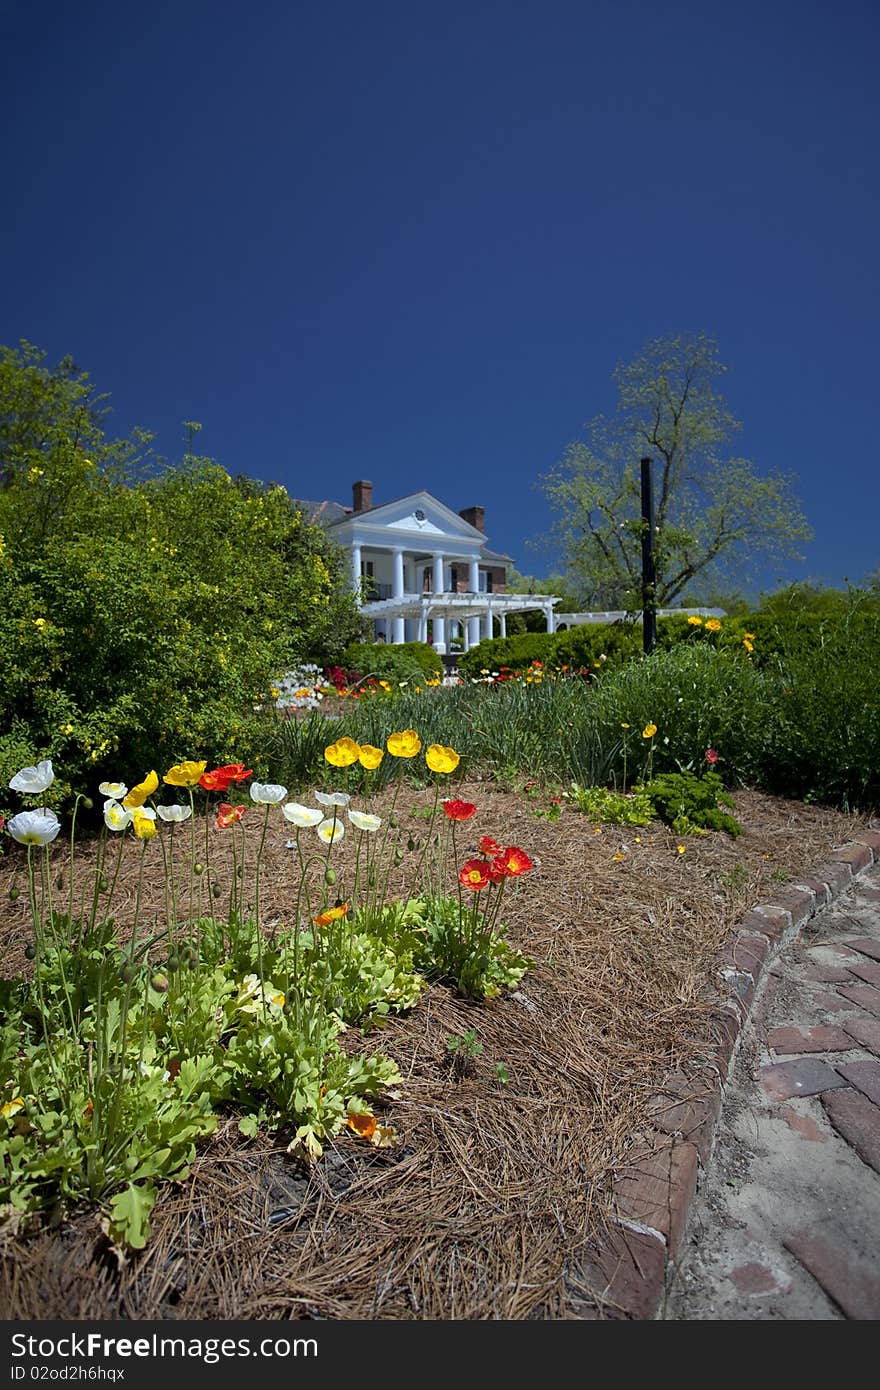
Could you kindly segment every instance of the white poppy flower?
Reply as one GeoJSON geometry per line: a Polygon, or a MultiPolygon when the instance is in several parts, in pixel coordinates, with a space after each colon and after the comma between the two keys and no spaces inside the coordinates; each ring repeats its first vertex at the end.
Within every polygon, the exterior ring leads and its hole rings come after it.
{"type": "MultiPolygon", "coordinates": [[[[192,807],[188,805],[172,804],[165,806],[159,806],[156,808],[159,816],[163,821],[175,823],[179,823],[188,819],[192,814],[192,807]]],[[[142,813],[146,808],[141,808],[142,813]]]]}
{"type": "Polygon", "coordinates": [[[273,806],[282,804],[287,796],[287,788],[278,784],[264,784],[253,782],[250,787],[250,796],[255,803],[273,806]]]}
{"type": "Polygon", "coordinates": [[[340,820],[324,819],[317,827],[316,833],[323,842],[329,845],[344,837],[345,831],[344,825],[340,820]]]}
{"type": "Polygon", "coordinates": [[[282,813],[288,821],[299,827],[310,827],[318,825],[323,818],[323,812],[297,803],[288,803],[282,806],[282,813]]]}
{"type": "Polygon", "coordinates": [[[130,825],[133,818],[133,810],[124,807],[117,801],[111,798],[106,801],[104,807],[104,820],[107,827],[114,832],[123,831],[130,825]]]}
{"type": "Polygon", "coordinates": [[[22,769],[10,780],[9,787],[19,792],[30,794],[40,794],[49,788],[55,780],[51,760],[41,760],[36,766],[29,766],[22,769]]]}
{"type": "Polygon", "coordinates": [[[6,827],[11,835],[19,844],[45,846],[56,838],[60,830],[60,823],[54,813],[43,807],[38,810],[22,812],[11,818],[6,827]]]}
{"type": "Polygon", "coordinates": [[[347,806],[350,800],[350,795],[342,792],[324,793],[316,790],[315,797],[320,805],[343,807],[347,806]]]}
{"type": "Polygon", "coordinates": [[[98,791],[104,796],[120,802],[128,794],[128,787],[123,782],[103,782],[98,786],[98,791]]]}
{"type": "Polygon", "coordinates": [[[374,832],[378,830],[381,824],[381,818],[375,815],[354,810],[348,810],[348,816],[350,821],[356,828],[362,831],[374,832]]]}

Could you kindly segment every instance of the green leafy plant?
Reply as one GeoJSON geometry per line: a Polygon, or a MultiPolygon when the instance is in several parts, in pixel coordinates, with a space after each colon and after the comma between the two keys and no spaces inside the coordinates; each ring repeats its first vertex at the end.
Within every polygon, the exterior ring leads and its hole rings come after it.
{"type": "Polygon", "coordinates": [[[643,788],[637,787],[630,793],[623,793],[600,787],[583,788],[576,782],[571,784],[570,794],[578,810],[591,819],[601,823],[624,824],[645,826],[655,815],[654,804],[643,788]]]}
{"type": "Polygon", "coordinates": [[[741,833],[742,827],[733,815],[723,810],[721,806],[734,807],[733,800],[724,790],[720,775],[710,770],[699,776],[690,771],[660,774],[645,785],[643,792],[659,817],[681,834],[704,832],[708,830],[724,831],[734,837],[741,833]]]}

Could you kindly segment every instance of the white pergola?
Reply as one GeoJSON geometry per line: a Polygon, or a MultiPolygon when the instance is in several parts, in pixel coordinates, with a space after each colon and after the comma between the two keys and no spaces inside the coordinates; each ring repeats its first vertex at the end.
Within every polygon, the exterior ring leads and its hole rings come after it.
{"type": "MultiPolygon", "coordinates": [[[[538,611],[544,612],[547,632],[554,632],[554,605],[561,600],[549,595],[498,594],[482,592],[424,592],[368,602],[361,606],[361,613],[369,619],[414,620],[417,625],[417,640],[427,641],[429,618],[445,634],[451,634],[451,623],[459,623],[463,650],[467,651],[480,640],[493,637],[493,620],[498,619],[500,636],[506,636],[506,615],[517,612],[538,611]]],[[[444,654],[450,643],[436,639],[433,645],[438,654],[444,654]]]]}

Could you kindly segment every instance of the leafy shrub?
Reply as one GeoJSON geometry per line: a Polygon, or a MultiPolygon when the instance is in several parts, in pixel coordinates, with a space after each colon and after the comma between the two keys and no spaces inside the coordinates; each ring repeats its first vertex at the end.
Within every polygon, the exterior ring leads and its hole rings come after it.
{"type": "Polygon", "coordinates": [[[210,462],[188,457],[183,465],[145,475],[149,437],[110,442],[102,431],[100,405],[85,377],[68,362],[49,372],[36,349],[0,350],[0,578],[4,593],[0,624],[0,779],[5,783],[17,767],[49,756],[65,769],[67,781],[52,788],[56,804],[71,792],[103,779],[137,781],[155,761],[202,756],[222,762],[235,755],[254,702],[264,697],[273,675],[315,652],[327,660],[339,653],[360,624],[345,565],[319,528],[310,526],[283,489],[231,477],[210,462]]]}
{"type": "Polygon", "coordinates": [[[642,793],[659,817],[681,834],[707,830],[725,831],[734,837],[741,833],[742,827],[734,817],[721,809],[722,805],[733,807],[733,800],[724,790],[720,776],[713,771],[708,771],[699,776],[690,771],[672,773],[663,773],[654,778],[642,789],[642,793]]]}
{"type": "Polygon", "coordinates": [[[610,667],[642,654],[642,629],[638,623],[616,622],[608,624],[583,624],[555,634],[552,663],[559,666],[567,665],[571,668],[595,667],[602,657],[610,667]]]}
{"type": "Polygon", "coordinates": [[[505,666],[513,670],[526,669],[534,660],[550,663],[554,649],[554,634],[542,633],[528,633],[501,638],[484,639],[458,658],[458,669],[465,676],[478,676],[484,669],[497,670],[505,666]]]}
{"type": "Polygon", "coordinates": [[[436,679],[442,675],[442,662],[430,645],[418,641],[400,644],[366,643],[354,643],[347,647],[341,658],[343,666],[352,673],[356,680],[371,675],[394,682],[436,679]]]}

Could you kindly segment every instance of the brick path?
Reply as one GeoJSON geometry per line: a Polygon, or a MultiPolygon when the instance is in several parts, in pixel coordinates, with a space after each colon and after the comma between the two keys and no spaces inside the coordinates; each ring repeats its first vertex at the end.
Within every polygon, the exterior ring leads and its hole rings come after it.
{"type": "Polygon", "coordinates": [[[726,999],[716,1014],[716,1046],[705,1067],[672,1076],[654,1108],[653,1128],[629,1171],[615,1183],[615,1223],[604,1244],[579,1266],[574,1285],[584,1290],[583,1317],[751,1320],[871,1320],[880,1318],[880,833],[868,832],[769,902],[750,911],[718,961],[726,999]]]}

